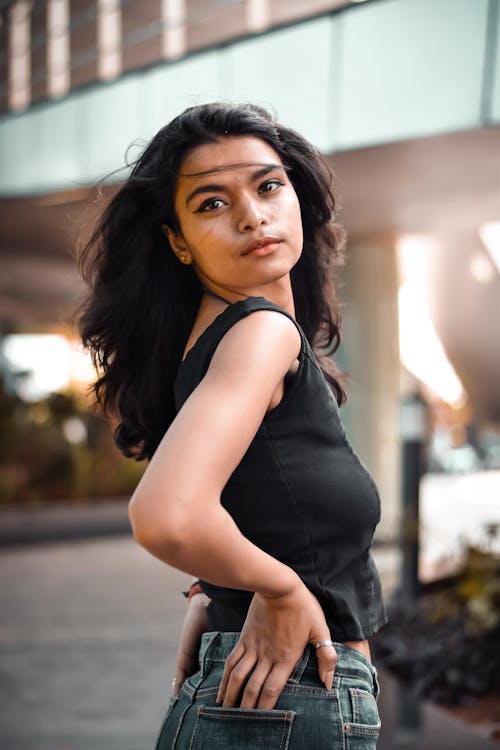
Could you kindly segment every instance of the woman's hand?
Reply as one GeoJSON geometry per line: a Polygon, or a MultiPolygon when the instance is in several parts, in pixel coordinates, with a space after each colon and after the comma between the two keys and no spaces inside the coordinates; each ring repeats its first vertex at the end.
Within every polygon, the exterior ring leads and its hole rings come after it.
{"type": "Polygon", "coordinates": [[[186,679],[197,671],[198,665],[198,656],[201,637],[202,633],[206,631],[208,627],[206,608],[210,600],[204,593],[198,593],[193,595],[189,601],[180,636],[177,654],[177,661],[175,679],[175,685],[173,689],[174,694],[177,694],[180,688],[186,679]]]}
{"type": "MultiPolygon", "coordinates": [[[[227,658],[216,702],[222,702],[225,707],[237,706],[241,691],[244,687],[240,705],[244,708],[273,709],[282,690],[296,663],[302,655],[306,644],[331,639],[330,633],[321,607],[315,596],[301,582],[290,591],[280,596],[272,596],[255,593],[237,644],[227,658]]],[[[325,646],[317,650],[319,676],[326,688],[331,690],[337,655],[334,646],[325,646]]]]}

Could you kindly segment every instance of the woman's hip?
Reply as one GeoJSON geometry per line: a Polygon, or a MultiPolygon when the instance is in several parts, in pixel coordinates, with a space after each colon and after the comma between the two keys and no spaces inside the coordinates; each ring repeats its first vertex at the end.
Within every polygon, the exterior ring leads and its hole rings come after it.
{"type": "Polygon", "coordinates": [[[377,704],[379,689],[376,669],[362,653],[340,643],[335,643],[338,656],[332,689],[327,690],[318,676],[315,648],[308,643],[272,710],[250,709],[236,707],[226,708],[215,702],[224,667],[225,660],[236,644],[240,634],[214,631],[203,634],[200,647],[198,671],[186,680],[177,695],[171,697],[155,750],[203,750],[214,748],[243,750],[296,750],[307,747],[347,750],[373,750],[381,727],[377,704]]]}

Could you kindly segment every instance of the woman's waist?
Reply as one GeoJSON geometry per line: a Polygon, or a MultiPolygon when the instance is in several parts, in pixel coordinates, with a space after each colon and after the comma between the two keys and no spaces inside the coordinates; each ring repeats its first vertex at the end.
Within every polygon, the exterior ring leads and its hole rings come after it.
{"type": "MultiPolygon", "coordinates": [[[[336,607],[335,602],[323,608],[331,639],[336,642],[344,643],[347,647],[357,651],[371,662],[371,657],[368,639],[375,631],[370,618],[371,609],[360,605],[356,608],[352,601],[347,607],[345,602],[339,601],[340,606],[336,607]]],[[[210,588],[206,593],[211,600],[207,608],[207,614],[209,630],[214,631],[234,632],[242,630],[253,595],[253,592],[235,591],[227,589],[216,590],[214,586],[210,588]]],[[[201,586],[205,591],[205,582],[201,586]]]]}
{"type": "MultiPolygon", "coordinates": [[[[219,663],[221,668],[227,658],[240,638],[241,632],[217,631],[209,631],[202,634],[199,655],[200,671],[205,674],[209,671],[212,665],[219,663]]],[[[377,671],[366,654],[344,642],[333,641],[337,654],[337,660],[335,670],[338,676],[342,675],[351,677],[356,675],[370,680],[377,671]]],[[[302,655],[297,662],[289,678],[290,683],[302,681],[302,676],[309,674],[318,680],[318,669],[317,652],[312,644],[306,644],[302,655]]]]}
{"type": "Polygon", "coordinates": [[[346,647],[354,649],[362,654],[371,662],[371,653],[368,638],[363,640],[344,641],[343,644],[346,647]]]}

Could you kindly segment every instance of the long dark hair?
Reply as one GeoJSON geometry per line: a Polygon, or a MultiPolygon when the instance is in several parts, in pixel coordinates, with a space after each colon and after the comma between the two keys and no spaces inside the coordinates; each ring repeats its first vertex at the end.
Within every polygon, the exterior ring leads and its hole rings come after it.
{"type": "Polygon", "coordinates": [[[342,385],[344,375],[330,357],[340,343],[341,310],[336,294],[336,268],[344,263],[345,232],[334,222],[336,205],[333,190],[333,175],[318,151],[298,133],[276,122],[265,109],[251,104],[228,104],[219,102],[190,107],[159,131],[135,162],[129,177],[107,206],[79,259],[80,270],[91,290],[79,313],[79,329],[84,346],[89,349],[99,377],[91,388],[106,413],[119,421],[113,437],[123,454],[139,459],[150,458],[176,414],[172,385],[201,301],[202,286],[191,265],[181,264],[170,249],[162,225],[178,230],[179,226],[174,207],[176,180],[183,160],[189,150],[228,135],[251,135],[267,142],[280,156],[300,202],[304,236],[303,254],[290,273],[297,319],[314,349],[322,369],[340,404],[347,400],[342,385]]]}

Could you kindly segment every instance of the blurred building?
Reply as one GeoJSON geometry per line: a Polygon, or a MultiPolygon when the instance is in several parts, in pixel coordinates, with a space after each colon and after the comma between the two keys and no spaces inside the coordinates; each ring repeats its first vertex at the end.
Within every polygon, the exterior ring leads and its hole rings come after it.
{"type": "Polygon", "coordinates": [[[343,221],[349,232],[349,258],[340,292],[344,302],[345,328],[339,363],[351,373],[350,404],[343,411],[351,441],[376,478],[385,502],[381,536],[393,537],[397,530],[399,483],[398,405],[401,392],[420,382],[441,406],[462,410],[462,420],[496,431],[500,420],[500,224],[500,0],[369,0],[365,2],[295,0],[50,0],[45,2],[0,2],[0,319],[3,331],[51,331],[67,324],[82,288],[74,264],[75,234],[92,226],[94,185],[114,171],[102,184],[105,194],[123,177],[127,148],[144,144],[161,126],[188,105],[214,99],[252,100],[272,108],[281,120],[302,132],[328,157],[336,174],[343,221]]]}

